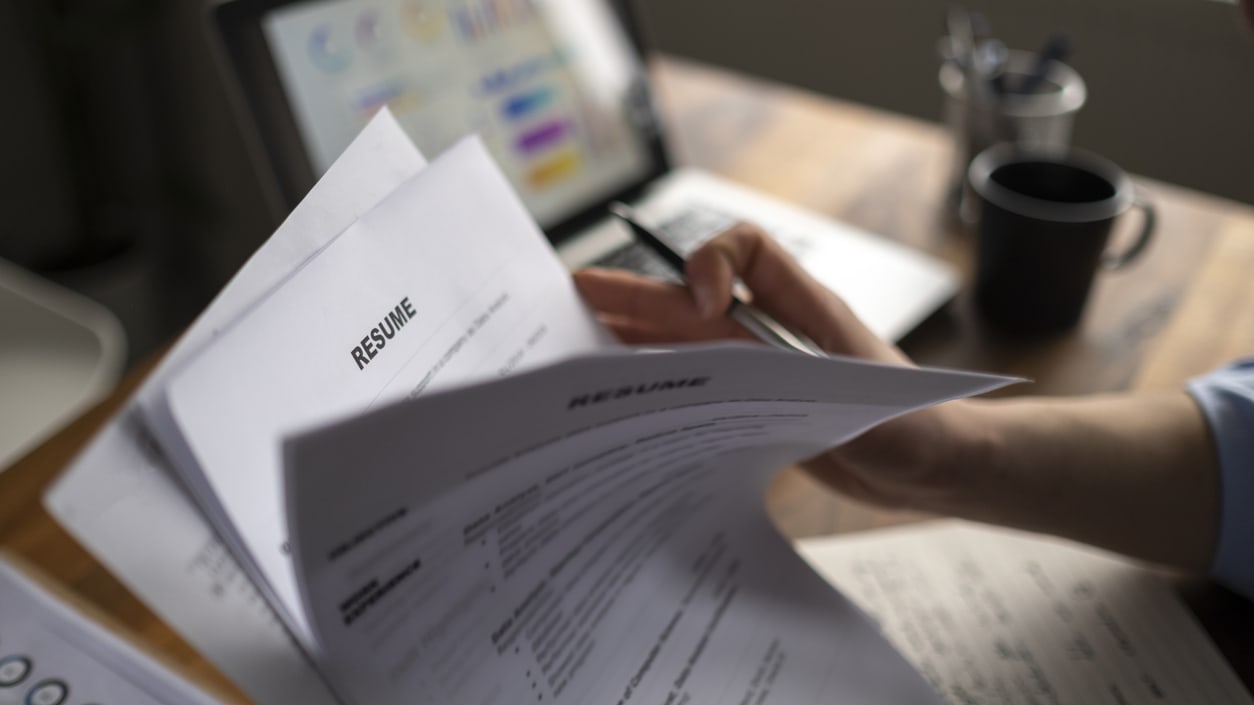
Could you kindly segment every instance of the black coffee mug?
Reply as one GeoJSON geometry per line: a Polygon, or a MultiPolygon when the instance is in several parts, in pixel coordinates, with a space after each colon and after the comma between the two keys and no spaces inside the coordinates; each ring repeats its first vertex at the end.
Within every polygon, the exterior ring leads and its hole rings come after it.
{"type": "Polygon", "coordinates": [[[1135,259],[1150,241],[1156,223],[1155,209],[1123,171],[1102,157],[1075,150],[1033,151],[1005,143],[984,151],[973,160],[967,175],[978,205],[978,240],[974,297],[977,308],[988,321],[1004,331],[1034,335],[1057,333],[1074,327],[1082,316],[1092,283],[1099,269],[1119,269],[1135,259]],[[1121,254],[1107,251],[1108,240],[1117,218],[1134,207],[1145,214],[1139,234],[1121,254]]]}

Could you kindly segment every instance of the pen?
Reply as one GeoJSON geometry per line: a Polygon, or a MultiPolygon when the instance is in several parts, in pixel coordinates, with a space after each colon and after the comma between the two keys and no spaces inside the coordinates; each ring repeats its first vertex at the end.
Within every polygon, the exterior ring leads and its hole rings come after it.
{"type": "Polygon", "coordinates": [[[1056,61],[1060,62],[1066,59],[1071,50],[1069,37],[1065,34],[1057,33],[1050,36],[1045,45],[1038,53],[1032,69],[1023,78],[1019,85],[1013,88],[1014,93],[1026,95],[1034,94],[1045,81],[1052,64],[1056,61]]]}
{"type": "MultiPolygon", "coordinates": [[[[733,292],[731,302],[726,312],[728,317],[738,322],[752,334],[767,344],[817,357],[826,357],[826,353],[807,337],[791,330],[766,313],[755,307],[733,292]]],[[[683,256],[652,230],[641,222],[633,208],[621,202],[615,202],[609,205],[609,211],[627,225],[635,239],[656,254],[683,279],[685,275],[685,261],[683,256]]]]}

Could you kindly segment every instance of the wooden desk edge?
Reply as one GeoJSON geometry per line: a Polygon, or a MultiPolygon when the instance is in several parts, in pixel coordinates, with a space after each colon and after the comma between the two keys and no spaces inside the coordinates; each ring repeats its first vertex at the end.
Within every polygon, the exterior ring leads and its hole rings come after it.
{"type": "Polygon", "coordinates": [[[86,550],[48,513],[43,504],[43,495],[109,419],[121,409],[164,355],[164,350],[128,372],[118,386],[108,396],[0,474],[0,550],[17,558],[46,585],[55,586],[56,593],[124,638],[225,703],[249,703],[248,697],[169,627],[86,550]]]}

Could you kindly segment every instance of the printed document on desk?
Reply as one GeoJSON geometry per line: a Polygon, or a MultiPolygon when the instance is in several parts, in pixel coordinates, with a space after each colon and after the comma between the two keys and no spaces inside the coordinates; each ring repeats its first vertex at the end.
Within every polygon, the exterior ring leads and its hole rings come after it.
{"type": "MultiPolygon", "coordinates": [[[[296,701],[309,705],[326,705],[335,701],[263,599],[172,476],[163,459],[147,451],[150,443],[138,418],[137,404],[133,401],[103,428],[44,498],[51,513],[114,574],[259,705],[278,705],[296,701]]],[[[260,250],[248,262],[177,343],[140,389],[143,397],[162,386],[173,368],[209,341],[241,313],[409,177],[421,171],[426,162],[385,109],[376,116],[260,250]]]]}
{"type": "Polygon", "coordinates": [[[1036,702],[1081,705],[1184,703],[1203,705],[1250,705],[1254,702],[1191,614],[1159,576],[1123,558],[1053,538],[952,521],[799,541],[798,548],[818,571],[874,617],[885,634],[953,705],[1029,705],[1036,702]]]}
{"type": "Polygon", "coordinates": [[[150,428],[207,515],[281,615],[309,647],[313,647],[293,579],[281,493],[279,445],[285,434],[363,411],[371,406],[447,385],[493,377],[569,355],[616,345],[579,298],[567,273],[479,141],[473,138],[460,142],[388,196],[172,376],[159,403],[146,410],[150,428]]]}
{"type": "Polygon", "coordinates": [[[492,382],[416,398],[297,437],[285,453],[290,532],[324,674],[350,702],[549,703],[787,704],[824,702],[934,704],[937,697],[855,607],[817,577],[770,525],[761,497],[774,470],[833,446],[893,416],[929,404],[1002,386],[1004,378],[805,356],[760,345],[728,344],[651,353],[603,352],[492,382]]]}

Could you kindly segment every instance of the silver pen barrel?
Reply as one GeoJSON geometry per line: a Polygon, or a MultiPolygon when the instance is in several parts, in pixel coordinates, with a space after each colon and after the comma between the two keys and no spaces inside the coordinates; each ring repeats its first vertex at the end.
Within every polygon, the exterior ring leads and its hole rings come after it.
{"type": "Polygon", "coordinates": [[[804,336],[793,332],[765,312],[739,299],[734,299],[726,314],[747,329],[751,334],[769,344],[782,348],[792,350],[816,357],[825,357],[826,353],[813,342],[804,336]]]}

